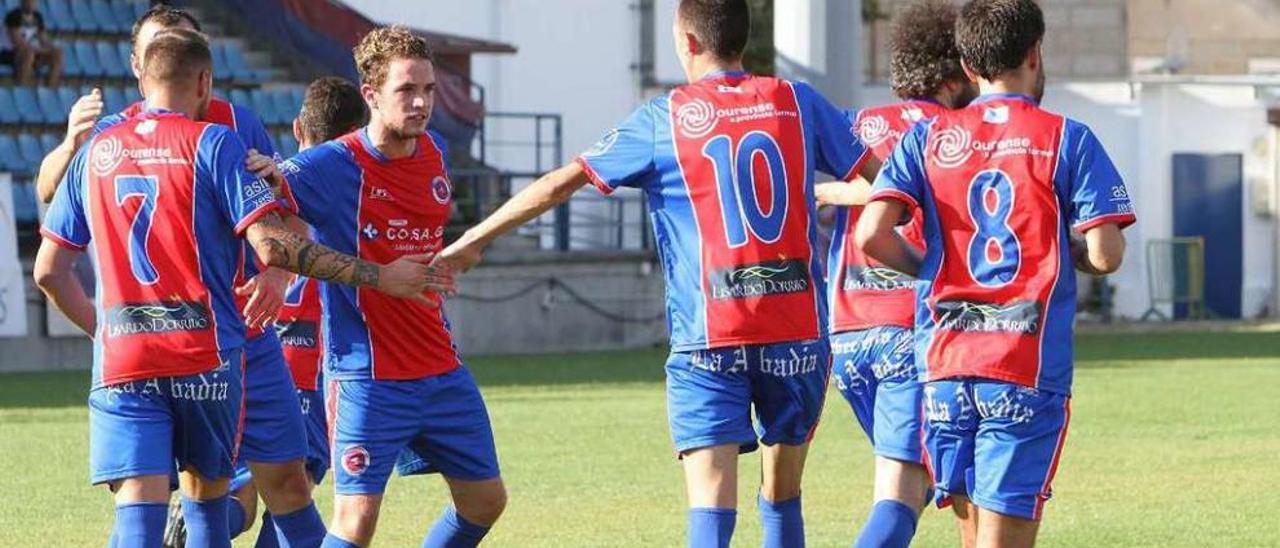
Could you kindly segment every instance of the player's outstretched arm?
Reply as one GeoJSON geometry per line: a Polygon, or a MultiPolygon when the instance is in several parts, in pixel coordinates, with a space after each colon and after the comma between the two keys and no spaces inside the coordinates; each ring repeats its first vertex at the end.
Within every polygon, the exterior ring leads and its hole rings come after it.
{"type": "Polygon", "coordinates": [[[246,237],[257,253],[260,261],[269,266],[277,267],[316,279],[360,287],[371,287],[393,296],[412,299],[434,306],[434,302],[424,296],[427,291],[449,293],[454,291],[452,276],[429,267],[432,255],[410,255],[402,257],[391,263],[380,265],[340,253],[289,231],[276,213],[269,213],[246,228],[246,237]]]}
{"type": "Polygon", "coordinates": [[[866,204],[871,194],[871,184],[860,176],[849,182],[838,181],[815,184],[815,197],[818,205],[849,206],[860,206],[866,204]]]}
{"type": "Polygon", "coordinates": [[[556,206],[568,201],[574,193],[590,182],[582,166],[575,161],[546,174],[514,196],[488,217],[467,231],[464,235],[438,255],[431,265],[444,267],[450,272],[465,272],[480,261],[484,248],[497,238],[517,227],[530,221],[556,206]]]}
{"type": "Polygon", "coordinates": [[[1126,242],[1119,224],[1107,223],[1091,228],[1084,232],[1084,239],[1071,238],[1071,249],[1073,261],[1076,268],[1083,272],[1094,275],[1104,275],[1113,273],[1119,269],[1121,265],[1126,246],[1126,242]]]}
{"type": "Polygon", "coordinates": [[[897,233],[895,227],[907,212],[907,206],[901,202],[890,200],[877,200],[868,204],[859,219],[855,232],[855,242],[866,254],[895,270],[913,276],[917,276],[922,262],[920,254],[897,233]]]}
{"type": "Polygon", "coordinates": [[[38,198],[45,203],[51,202],[57,188],[80,146],[89,137],[98,117],[103,112],[104,106],[100,90],[95,87],[90,94],[80,97],[73,106],[68,116],[68,125],[65,137],[42,161],[36,179],[36,190],[38,198]]]}
{"type": "Polygon", "coordinates": [[[87,295],[73,271],[74,262],[84,253],[58,244],[46,238],[42,242],[37,254],[34,266],[34,275],[35,283],[54,305],[73,323],[92,338],[96,328],[96,318],[94,304],[87,295]]]}

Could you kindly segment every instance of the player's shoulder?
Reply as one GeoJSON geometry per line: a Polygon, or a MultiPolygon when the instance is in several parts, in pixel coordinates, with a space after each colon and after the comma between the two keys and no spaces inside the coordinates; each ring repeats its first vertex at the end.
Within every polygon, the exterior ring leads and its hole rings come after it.
{"type": "Polygon", "coordinates": [[[280,163],[280,170],[287,175],[297,174],[306,171],[320,171],[345,164],[354,162],[354,155],[349,143],[344,138],[340,138],[317,145],[300,152],[280,163]]]}
{"type": "Polygon", "coordinates": [[[225,108],[229,110],[234,117],[237,127],[251,127],[249,126],[263,127],[263,122],[251,108],[243,105],[220,99],[215,98],[214,101],[220,101],[226,105],[225,108]]]}
{"type": "Polygon", "coordinates": [[[442,135],[434,130],[428,129],[425,134],[425,141],[434,147],[435,150],[443,157],[448,157],[448,143],[442,135]]]}

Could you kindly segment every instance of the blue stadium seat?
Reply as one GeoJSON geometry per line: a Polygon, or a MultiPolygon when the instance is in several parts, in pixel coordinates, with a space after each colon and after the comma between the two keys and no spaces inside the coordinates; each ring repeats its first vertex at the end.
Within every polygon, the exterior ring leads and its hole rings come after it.
{"type": "Polygon", "coordinates": [[[131,33],[132,27],[137,18],[134,11],[135,2],[123,0],[113,0],[111,4],[117,23],[124,33],[131,33]]]}
{"type": "Polygon", "coordinates": [[[95,46],[101,63],[106,76],[117,78],[123,78],[129,75],[131,72],[126,63],[120,59],[118,50],[113,42],[109,41],[98,41],[95,46]]]}
{"type": "Polygon", "coordinates": [[[230,80],[232,76],[231,72],[226,63],[224,52],[224,45],[222,41],[214,41],[210,46],[213,64],[213,73],[216,80],[230,80]]]}
{"type": "Polygon", "coordinates": [[[21,155],[16,141],[11,135],[5,134],[0,134],[0,169],[11,172],[18,173],[25,173],[28,168],[21,155]]]}
{"type": "Polygon", "coordinates": [[[83,32],[90,32],[94,33],[103,31],[102,25],[95,16],[89,2],[85,0],[74,0],[69,3],[71,14],[74,20],[75,28],[83,32]]]}
{"type": "MultiPolygon", "coordinates": [[[[0,64],[0,77],[12,77],[15,73],[15,72],[12,66],[8,64],[0,64]]],[[[65,69],[64,72],[65,75],[65,69]]]]}
{"type": "Polygon", "coordinates": [[[121,111],[129,105],[121,88],[114,86],[106,86],[102,89],[104,105],[104,113],[116,113],[121,111]]]}
{"type": "Polygon", "coordinates": [[[44,153],[38,140],[34,135],[27,133],[18,134],[18,148],[22,158],[28,167],[29,172],[34,172],[44,157],[44,153]]]}
{"type": "Polygon", "coordinates": [[[11,187],[14,206],[14,219],[17,225],[33,225],[38,223],[38,208],[35,195],[34,185],[31,181],[21,182],[15,181],[11,187]]]}
{"type": "Polygon", "coordinates": [[[237,81],[255,83],[260,81],[258,72],[250,67],[244,55],[244,52],[239,44],[233,42],[223,43],[223,55],[225,64],[232,76],[237,81]]]}
{"type": "Polygon", "coordinates": [[[50,132],[46,132],[41,135],[40,142],[42,150],[46,155],[59,145],[62,139],[61,135],[50,132]]]}
{"type": "Polygon", "coordinates": [[[278,133],[278,141],[277,151],[282,157],[287,158],[297,155],[299,146],[294,137],[291,130],[285,130],[278,133]]]}
{"type": "Polygon", "coordinates": [[[0,86],[0,123],[7,124],[17,124],[22,120],[13,95],[12,88],[8,87],[0,86]]]}
{"type": "Polygon", "coordinates": [[[131,104],[142,100],[142,96],[136,85],[126,85],[124,88],[124,93],[127,104],[131,104]]]}
{"type": "Polygon", "coordinates": [[[76,40],[72,46],[72,50],[81,68],[82,75],[88,77],[99,77],[105,75],[105,71],[94,43],[84,40],[76,40]]]}
{"type": "Polygon", "coordinates": [[[89,5],[92,13],[95,19],[99,24],[103,32],[110,33],[119,33],[123,31],[123,28],[118,20],[112,7],[106,0],[90,0],[89,5]]]}
{"type": "Polygon", "coordinates": [[[282,123],[287,123],[292,121],[297,115],[301,106],[301,102],[294,104],[294,97],[292,91],[288,89],[281,89],[272,94],[274,98],[276,111],[282,119],[282,123]]]}
{"type": "Polygon", "coordinates": [[[132,76],[132,69],[130,63],[132,52],[132,45],[130,41],[126,39],[117,40],[116,42],[118,57],[124,65],[127,72],[127,76],[132,76]]]}
{"type": "Polygon", "coordinates": [[[148,2],[136,0],[127,0],[133,10],[133,15],[132,19],[135,20],[141,17],[150,7],[148,2]]]}
{"type": "Polygon", "coordinates": [[[257,111],[248,91],[237,88],[231,90],[229,96],[225,96],[231,103],[257,111]]]}
{"type": "Polygon", "coordinates": [[[253,89],[250,93],[250,102],[249,106],[265,124],[275,124],[280,123],[274,110],[274,102],[270,97],[269,92],[261,89],[253,89]]]}
{"type": "Polygon", "coordinates": [[[70,8],[67,0],[48,0],[41,8],[41,12],[45,19],[46,25],[50,31],[59,32],[63,32],[75,30],[76,26],[75,19],[70,8]]]}
{"type": "Polygon", "coordinates": [[[79,58],[74,50],[74,41],[60,41],[59,44],[63,52],[63,76],[79,77],[84,75],[83,69],[80,63],[79,58]]]}
{"type": "Polygon", "coordinates": [[[57,94],[59,99],[60,109],[63,113],[68,113],[76,101],[80,96],[79,90],[73,87],[67,86],[58,87],[57,94]]]}
{"type": "Polygon", "coordinates": [[[57,91],[52,88],[41,86],[36,89],[36,96],[44,122],[50,124],[57,124],[66,121],[66,110],[63,109],[61,100],[58,96],[57,91]]]}
{"type": "Polygon", "coordinates": [[[44,116],[39,105],[35,92],[32,88],[24,87],[19,87],[13,88],[14,98],[21,123],[38,124],[44,122],[44,116]]]}

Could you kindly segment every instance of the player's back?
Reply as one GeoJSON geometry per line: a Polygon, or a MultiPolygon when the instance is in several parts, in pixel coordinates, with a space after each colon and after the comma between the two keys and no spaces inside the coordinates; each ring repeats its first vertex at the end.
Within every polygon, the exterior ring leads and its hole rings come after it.
{"type": "MultiPolygon", "coordinates": [[[[830,288],[831,329],[833,333],[888,325],[909,328],[913,326],[915,305],[914,278],[891,269],[866,255],[852,240],[862,206],[837,207],[828,263],[828,281],[830,288]]],[[[939,102],[923,100],[908,100],[860,110],[853,115],[853,126],[862,141],[881,162],[885,162],[901,138],[916,123],[949,110],[939,102]]],[[[919,208],[913,208],[910,221],[899,227],[899,233],[918,250],[925,249],[921,230],[922,214],[919,208]]]]}
{"type": "MultiPolygon", "coordinates": [[[[96,342],[103,383],[109,384],[150,377],[190,375],[220,366],[217,352],[240,347],[245,327],[234,304],[231,288],[241,243],[212,180],[226,167],[212,163],[206,150],[214,140],[234,138],[226,128],[192,121],[176,113],[143,113],[107,129],[93,139],[84,160],[82,189],[93,248],[97,256],[99,327],[96,342]]],[[[254,187],[245,189],[246,195],[266,195],[265,203],[270,203],[271,190],[259,180],[254,187]]]]}
{"type": "Polygon", "coordinates": [[[814,248],[816,239],[813,199],[814,169],[850,179],[860,164],[864,153],[846,118],[807,85],[737,72],[716,73],[651,101],[579,159],[595,184],[607,192],[619,186],[638,186],[647,193],[654,221],[657,245],[666,272],[669,325],[673,351],[815,339],[825,334],[826,312],[822,276],[814,248]]]}
{"type": "MultiPolygon", "coordinates": [[[[926,331],[928,377],[981,376],[1067,393],[1071,382],[1071,333],[1075,309],[1075,275],[1069,258],[1068,219],[1080,218],[1093,189],[1080,186],[1081,148],[1095,141],[1084,126],[1038,107],[1031,99],[1020,96],[991,95],[981,98],[966,109],[940,114],[927,128],[923,128],[923,164],[928,185],[923,194],[928,251],[922,272],[920,324],[926,331]]],[[[1107,184],[1123,185],[1111,167],[1104,178],[1107,184]]]]}

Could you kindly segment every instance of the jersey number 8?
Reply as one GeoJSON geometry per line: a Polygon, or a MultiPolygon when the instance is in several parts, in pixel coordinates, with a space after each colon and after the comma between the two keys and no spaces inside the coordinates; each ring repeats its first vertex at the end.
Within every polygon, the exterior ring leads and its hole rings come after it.
{"type": "Polygon", "coordinates": [[[789,197],[785,166],[781,150],[776,141],[765,132],[753,131],[743,136],[735,152],[730,136],[722,135],[713,136],[703,147],[702,154],[712,162],[729,248],[735,248],[748,244],[748,231],[764,243],[774,243],[781,237],[786,218],[789,197]],[[757,155],[763,158],[768,171],[771,198],[767,212],[761,208],[753,168],[757,155]]]}
{"type": "Polygon", "coordinates": [[[1013,211],[1015,191],[1008,175],[998,169],[978,173],[970,183],[968,195],[968,208],[975,230],[968,247],[967,265],[971,276],[978,284],[987,287],[1001,287],[1013,281],[1019,269],[1021,257],[1020,243],[1009,222],[1013,211]]]}

